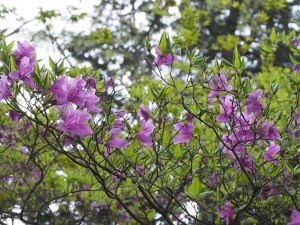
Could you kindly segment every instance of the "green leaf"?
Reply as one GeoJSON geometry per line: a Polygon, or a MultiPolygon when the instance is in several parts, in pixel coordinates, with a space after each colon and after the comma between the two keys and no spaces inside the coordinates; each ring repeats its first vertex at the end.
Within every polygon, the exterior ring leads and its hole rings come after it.
{"type": "Polygon", "coordinates": [[[270,37],[269,37],[272,42],[275,42],[276,40],[277,35],[276,34],[275,28],[273,27],[271,32],[270,37]]]}
{"type": "Polygon", "coordinates": [[[233,65],[236,69],[241,70],[243,69],[243,64],[239,53],[238,50],[237,45],[234,50],[233,59],[233,65]]]}
{"type": "Polygon", "coordinates": [[[51,83],[51,77],[49,72],[48,72],[45,77],[44,80],[44,89],[46,90],[50,87],[51,83]]]}
{"type": "Polygon", "coordinates": [[[297,60],[290,54],[289,55],[290,59],[293,64],[294,65],[298,64],[297,60]]]}
{"type": "Polygon", "coordinates": [[[200,191],[200,187],[201,185],[199,180],[198,177],[194,177],[191,184],[188,188],[188,190],[187,190],[190,195],[195,198],[197,198],[201,190],[200,191]]]}
{"type": "Polygon", "coordinates": [[[12,72],[13,71],[17,71],[17,67],[15,63],[14,57],[11,56],[10,59],[10,71],[12,72]]]}
{"type": "Polygon", "coordinates": [[[183,156],[183,153],[181,148],[180,145],[175,145],[175,147],[173,151],[173,154],[175,158],[179,158],[183,156]]]}
{"type": "Polygon", "coordinates": [[[49,64],[51,68],[55,71],[57,67],[55,63],[49,55],[49,64]]]}
{"type": "Polygon", "coordinates": [[[231,63],[227,60],[223,58],[220,59],[222,60],[221,63],[230,68],[234,68],[233,64],[231,63]]]}
{"type": "Polygon", "coordinates": [[[132,87],[131,92],[130,91],[131,96],[138,98],[142,98],[143,96],[143,90],[140,88],[141,87],[136,85],[132,87]]]}
{"type": "Polygon", "coordinates": [[[170,39],[166,32],[163,32],[163,33],[160,40],[158,47],[161,52],[163,55],[169,53],[173,54],[172,53],[172,49],[170,39]]]}
{"type": "Polygon", "coordinates": [[[150,44],[148,36],[146,36],[145,42],[145,46],[147,51],[150,52],[151,48],[151,44],[150,44]]]}

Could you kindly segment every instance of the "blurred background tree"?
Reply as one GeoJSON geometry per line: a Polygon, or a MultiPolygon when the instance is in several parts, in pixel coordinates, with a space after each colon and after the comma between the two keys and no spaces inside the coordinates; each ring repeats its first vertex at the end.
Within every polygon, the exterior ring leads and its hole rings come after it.
{"type": "MultiPolygon", "coordinates": [[[[157,38],[166,28],[170,33],[179,46],[191,48],[198,47],[203,54],[213,59],[216,55],[228,59],[232,57],[232,50],[235,46],[239,47],[241,54],[247,57],[247,67],[251,72],[256,73],[261,71],[261,62],[259,41],[266,37],[274,26],[277,32],[288,32],[292,29],[297,29],[297,22],[300,18],[299,0],[265,0],[261,1],[249,0],[205,0],[201,1],[189,0],[176,1],[172,0],[149,0],[143,1],[121,0],[104,0],[93,6],[94,10],[92,14],[77,13],[78,8],[69,7],[70,16],[65,19],[69,23],[57,33],[52,18],[65,16],[55,11],[45,11],[41,10],[36,19],[44,24],[44,28],[37,34],[32,35],[34,41],[50,38],[52,42],[56,44],[58,49],[63,55],[72,57],[78,62],[89,62],[93,68],[102,70],[107,75],[111,76],[116,74],[122,76],[126,75],[132,81],[150,72],[150,68],[144,60],[147,56],[144,44],[145,37],[157,38]],[[85,31],[72,31],[68,28],[76,25],[76,23],[86,17],[90,17],[91,25],[85,31]]],[[[289,52],[282,47],[274,57],[275,65],[286,65],[289,61],[289,52]]]]}

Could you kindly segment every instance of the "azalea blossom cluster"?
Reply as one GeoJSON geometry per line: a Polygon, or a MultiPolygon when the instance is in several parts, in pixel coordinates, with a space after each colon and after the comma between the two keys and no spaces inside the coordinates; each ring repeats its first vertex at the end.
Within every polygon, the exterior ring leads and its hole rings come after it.
{"type": "MultiPolygon", "coordinates": [[[[260,89],[255,90],[249,94],[244,107],[238,98],[231,92],[232,87],[227,80],[226,73],[222,70],[218,75],[214,76],[210,82],[211,91],[209,95],[210,102],[215,98],[220,104],[220,114],[216,117],[216,121],[224,125],[224,128],[227,128],[228,133],[222,135],[221,147],[222,151],[227,154],[228,157],[233,159],[234,161],[233,165],[237,168],[243,170],[243,169],[251,173],[255,173],[256,169],[251,156],[251,150],[254,145],[264,146],[263,143],[267,144],[266,150],[263,156],[264,160],[272,162],[274,165],[278,165],[278,154],[280,150],[280,146],[275,142],[282,139],[276,126],[264,118],[262,120],[262,114],[265,107],[264,103],[261,100],[263,96],[263,91],[260,89]]],[[[229,200],[225,205],[224,210],[220,212],[220,216],[226,219],[226,224],[229,225],[229,219],[233,214],[229,200]]],[[[215,178],[213,182],[217,182],[215,178]]]]}
{"type": "Polygon", "coordinates": [[[27,42],[17,42],[17,50],[11,52],[11,54],[16,57],[15,58],[16,69],[15,71],[11,71],[8,75],[1,75],[0,82],[0,100],[2,100],[12,95],[10,91],[9,88],[13,83],[15,81],[21,80],[31,88],[33,89],[36,87],[31,77],[31,75],[34,70],[34,66],[36,61],[35,52],[35,48],[32,46],[27,42]]]}
{"type": "MultiPolygon", "coordinates": [[[[63,110],[63,123],[59,127],[62,131],[67,132],[78,135],[81,137],[92,134],[92,130],[86,126],[86,121],[91,118],[91,114],[89,112],[99,113],[102,110],[95,105],[99,101],[99,97],[95,95],[96,90],[95,90],[93,85],[90,85],[91,81],[86,82],[80,75],[75,78],[70,78],[64,75],[57,80],[48,90],[53,93],[53,98],[57,100],[57,106],[63,110]],[[70,103],[73,103],[83,109],[74,109],[74,106],[70,103]]],[[[91,80],[92,78],[88,78],[91,80]]]]}
{"type": "MultiPolygon", "coordinates": [[[[275,125],[265,119],[261,120],[263,111],[266,106],[260,101],[263,96],[263,92],[260,88],[249,94],[243,111],[242,103],[229,91],[232,89],[227,80],[224,70],[219,73],[221,74],[214,77],[214,83],[210,82],[211,91],[209,96],[212,98],[217,96],[220,103],[220,114],[216,117],[216,121],[227,125],[229,133],[222,136],[222,140],[221,147],[226,154],[230,157],[241,162],[243,167],[251,173],[256,172],[251,157],[251,152],[247,149],[257,145],[262,145],[262,141],[267,143],[269,145],[264,154],[264,159],[271,162],[276,165],[278,165],[277,155],[280,150],[280,146],[274,142],[281,139],[279,132],[275,125]]],[[[240,167],[241,165],[236,161],[235,166],[240,167]]]]}

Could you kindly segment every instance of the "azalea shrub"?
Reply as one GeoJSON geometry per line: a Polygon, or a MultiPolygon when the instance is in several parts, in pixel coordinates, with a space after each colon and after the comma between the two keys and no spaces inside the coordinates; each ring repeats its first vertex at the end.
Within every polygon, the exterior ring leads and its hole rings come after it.
{"type": "Polygon", "coordinates": [[[17,218],[25,224],[245,224],[284,224],[295,225],[300,223],[300,159],[299,142],[300,132],[299,89],[300,79],[299,64],[300,42],[295,31],[288,34],[278,34],[273,30],[271,35],[261,43],[261,56],[274,53],[279,44],[289,47],[291,64],[284,67],[277,67],[264,58],[263,71],[257,74],[247,74],[247,59],[239,54],[238,48],[233,49],[233,58],[229,60],[216,58],[214,64],[206,65],[207,58],[201,55],[201,49],[178,49],[165,32],[157,45],[152,47],[147,37],[144,49],[150,54],[146,60],[154,76],[143,76],[130,87],[126,87],[116,80],[102,76],[101,71],[94,71],[87,67],[66,67],[63,60],[55,62],[49,57],[49,65],[41,65],[35,52],[34,44],[26,42],[6,43],[4,33],[1,34],[0,98],[1,102],[0,165],[0,217],[3,224],[17,218]]]}

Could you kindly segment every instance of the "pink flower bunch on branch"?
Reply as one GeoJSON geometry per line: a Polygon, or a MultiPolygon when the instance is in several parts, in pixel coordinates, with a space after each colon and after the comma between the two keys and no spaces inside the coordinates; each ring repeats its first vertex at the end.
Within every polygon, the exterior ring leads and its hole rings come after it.
{"type": "Polygon", "coordinates": [[[216,117],[216,121],[220,123],[227,123],[229,133],[222,136],[222,140],[221,147],[223,150],[229,157],[239,161],[234,163],[235,166],[240,167],[242,162],[244,168],[253,173],[255,171],[251,156],[251,152],[247,149],[260,141],[268,142],[269,146],[264,155],[264,160],[273,162],[276,165],[278,165],[277,159],[277,155],[280,150],[280,146],[273,141],[282,139],[276,127],[265,119],[264,120],[260,120],[265,105],[261,101],[263,94],[263,90],[258,89],[250,93],[244,107],[241,101],[232,94],[224,91],[231,91],[231,86],[227,83],[227,79],[223,70],[218,78],[219,86],[216,86],[214,82],[209,82],[212,89],[209,97],[214,96],[214,97],[219,96],[220,108],[220,114],[216,117]],[[220,88],[221,84],[223,88],[220,88]]]}

